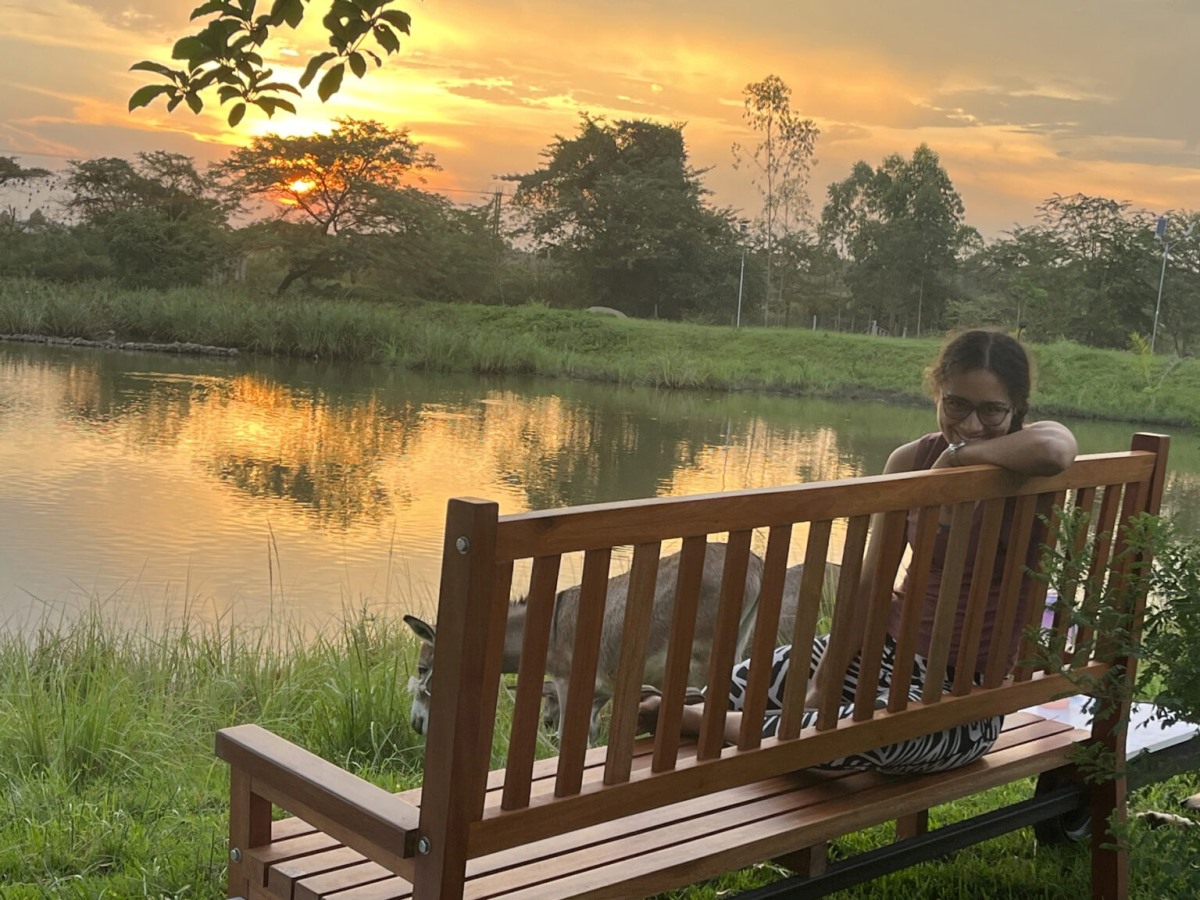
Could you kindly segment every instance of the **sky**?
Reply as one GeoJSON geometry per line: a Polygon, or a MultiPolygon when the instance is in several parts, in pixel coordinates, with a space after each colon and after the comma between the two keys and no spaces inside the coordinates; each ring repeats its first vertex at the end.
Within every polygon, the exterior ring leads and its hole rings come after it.
{"type": "MultiPolygon", "coordinates": [[[[329,103],[305,96],[297,116],[250,114],[232,130],[214,99],[198,117],[181,107],[169,115],[161,101],[130,114],[127,97],[149,79],[128,67],[142,58],[168,62],[172,42],[189,31],[188,15],[200,0],[0,0],[0,153],[26,165],[57,169],[68,161],[160,149],[188,154],[202,164],[217,160],[261,133],[299,134],[331,128],[334,117],[372,118],[409,131],[443,166],[426,184],[463,203],[508,184],[495,180],[501,175],[533,171],[554,136],[575,134],[580,113],[682,124],[691,162],[702,170],[713,203],[753,215],[760,206],[746,168],[734,169],[731,145],[756,141],[742,119],[744,87],[774,73],[792,88],[792,108],[820,127],[810,191],[818,216],[828,183],[844,179],[859,159],[875,166],[893,152],[908,156],[922,142],[936,151],[964,201],[967,221],[989,238],[1035,221],[1037,203],[1057,193],[1110,197],[1156,212],[1200,210],[1200,0],[906,0],[779,0],[733,4],[694,0],[516,0],[502,4],[468,0],[401,0],[394,6],[413,15],[412,37],[361,82],[349,76],[329,103]]],[[[310,18],[298,32],[284,31],[265,53],[278,74],[295,82],[308,54],[322,49],[322,0],[312,0],[310,18]]]]}

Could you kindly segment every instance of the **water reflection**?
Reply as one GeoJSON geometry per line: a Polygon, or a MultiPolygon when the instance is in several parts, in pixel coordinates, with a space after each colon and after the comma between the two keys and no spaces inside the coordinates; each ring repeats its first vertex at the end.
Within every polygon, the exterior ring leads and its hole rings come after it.
{"type": "MultiPolygon", "coordinates": [[[[678,394],[558,381],[427,378],[388,369],[173,357],[0,344],[0,462],[8,474],[0,490],[0,621],[97,595],[122,608],[172,616],[186,605],[201,613],[256,618],[279,608],[315,622],[363,599],[432,611],[446,499],[451,496],[493,497],[504,512],[661,495],[679,495],[840,478],[880,470],[891,448],[934,426],[930,409],[753,395],[678,394]]],[[[1200,461],[1193,437],[1176,440],[1166,508],[1190,534],[1199,532],[1200,461]]],[[[1128,446],[1129,425],[1075,423],[1084,452],[1128,446]]]]}

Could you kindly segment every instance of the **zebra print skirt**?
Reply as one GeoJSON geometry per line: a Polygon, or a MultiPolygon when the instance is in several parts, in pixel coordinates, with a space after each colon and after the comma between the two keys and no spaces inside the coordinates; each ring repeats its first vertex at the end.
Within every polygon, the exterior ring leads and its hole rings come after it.
{"type": "MultiPolygon", "coordinates": [[[[998,738],[1003,724],[1003,716],[996,716],[928,735],[895,743],[867,752],[834,760],[817,767],[832,769],[872,769],[888,774],[922,774],[949,770],[968,764],[987,752],[998,738]]],[[[773,737],[778,728],[791,652],[791,645],[778,647],[774,654],[763,737],[773,737]]],[[[728,709],[741,711],[749,672],[749,659],[736,664],[732,674],[728,709]]],[[[895,665],[895,643],[889,635],[885,644],[877,696],[886,702],[895,665]]],[[[859,672],[857,658],[849,668],[843,684],[839,718],[846,718],[852,714],[859,672]]],[[[916,654],[908,692],[909,701],[919,701],[924,688],[927,665],[925,657],[916,654]]],[[[829,635],[814,638],[809,671],[810,679],[828,647],[829,635]]],[[[815,725],[816,710],[808,710],[802,716],[801,727],[815,725]]],[[[943,690],[950,691],[952,673],[948,673],[943,690]]]]}

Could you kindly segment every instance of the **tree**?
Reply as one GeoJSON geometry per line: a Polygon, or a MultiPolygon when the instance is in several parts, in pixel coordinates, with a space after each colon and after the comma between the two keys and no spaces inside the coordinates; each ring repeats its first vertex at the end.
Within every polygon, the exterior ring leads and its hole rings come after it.
{"type": "Polygon", "coordinates": [[[818,241],[813,232],[803,230],[781,237],[776,244],[777,271],[788,273],[788,279],[780,278],[777,305],[784,326],[794,323],[808,324],[813,316],[825,321],[827,327],[845,305],[846,293],[840,261],[830,248],[818,241]]]}
{"type": "Polygon", "coordinates": [[[763,80],[744,87],[744,118],[753,130],[761,133],[762,139],[749,153],[738,143],[733,144],[734,168],[749,163],[756,170],[752,182],[764,200],[758,224],[760,236],[766,252],[766,297],[764,303],[764,323],[772,294],[772,271],[776,241],[787,238],[809,219],[809,202],[807,184],[812,165],[816,141],[820,133],[813,120],[799,118],[792,110],[790,104],[791,89],[777,75],[769,75],[763,80]]]}
{"type": "Polygon", "coordinates": [[[193,160],[185,155],[160,151],[138,153],[135,163],[112,157],[70,162],[65,183],[69,196],[64,205],[80,224],[77,230],[99,233],[118,278],[130,284],[154,286],[200,283],[211,276],[225,254],[227,206],[218,198],[213,183],[196,171],[193,160]]]}
{"type": "MultiPolygon", "coordinates": [[[[39,168],[23,168],[17,162],[15,157],[0,156],[0,189],[10,186],[51,177],[51,173],[47,170],[39,168]]],[[[36,208],[25,223],[19,218],[20,210],[14,203],[0,211],[0,234],[11,235],[36,222],[34,216],[39,217],[44,223],[44,214],[36,208]]]]}
{"type": "Polygon", "coordinates": [[[1064,196],[1056,194],[1038,206],[1039,226],[1058,240],[1064,249],[1063,276],[1049,302],[1047,327],[1053,333],[1094,346],[1125,347],[1132,332],[1150,335],[1161,252],[1154,240],[1154,217],[1146,211],[1133,209],[1125,202],[1079,194],[1064,196]]]}
{"type": "Polygon", "coordinates": [[[25,169],[17,163],[15,157],[0,156],[0,188],[12,183],[49,177],[51,173],[47,170],[39,168],[33,168],[25,169]]]}
{"type": "Polygon", "coordinates": [[[276,291],[281,295],[296,279],[332,278],[367,267],[371,258],[368,245],[355,238],[387,231],[389,218],[397,208],[395,195],[406,190],[418,171],[437,168],[434,158],[409,137],[407,129],[393,129],[373,120],[337,119],[332,133],[292,137],[270,134],[254,139],[250,146],[236,149],[212,170],[231,195],[265,201],[273,207],[275,217],[292,226],[266,230],[287,259],[287,270],[276,291]]]}
{"type": "Polygon", "coordinates": [[[217,196],[214,184],[197,171],[193,160],[186,155],[161,151],[137,153],[135,164],[121,158],[109,157],[82,161],[70,160],[65,186],[70,196],[64,205],[72,214],[87,224],[100,225],[119,213],[137,209],[153,209],[173,223],[191,218],[223,223],[227,208],[217,196]]]}
{"type": "Polygon", "coordinates": [[[370,264],[369,278],[383,290],[408,296],[454,301],[479,301],[488,297],[492,291],[504,245],[494,220],[495,206],[493,201],[465,209],[457,209],[443,196],[411,188],[400,188],[380,196],[370,234],[363,238],[367,245],[370,264]]]}
{"type": "Polygon", "coordinates": [[[706,207],[700,174],[689,165],[681,127],[637,120],[609,122],[583,114],[577,137],[557,137],[542,153],[546,165],[534,172],[509,177],[518,183],[513,202],[524,219],[519,233],[532,238],[539,250],[565,264],[576,280],[583,305],[595,304],[615,307],[633,315],[678,318],[707,306],[712,290],[727,274],[733,281],[729,297],[736,288],[738,249],[729,214],[706,207]]]}
{"type": "Polygon", "coordinates": [[[964,267],[965,291],[951,303],[947,324],[958,325],[994,324],[1030,334],[1041,340],[1062,334],[1052,326],[1056,298],[1062,296],[1070,253],[1058,235],[1038,227],[1018,227],[969,257],[964,267]]]}
{"type": "Polygon", "coordinates": [[[216,175],[235,196],[255,197],[277,205],[279,218],[303,217],[326,234],[368,230],[375,214],[380,189],[397,189],[408,183],[415,171],[437,168],[434,158],[409,137],[407,129],[395,130],[375,121],[339,118],[332,133],[292,137],[270,134],[253,139],[250,146],[234,150],[229,158],[213,167],[216,175]]]}
{"type": "MultiPolygon", "coordinates": [[[[281,27],[297,28],[309,10],[309,0],[273,0],[268,13],[256,15],[257,0],[208,0],[192,10],[191,20],[209,18],[201,30],[176,41],[171,58],[186,63],[180,70],[148,59],[134,64],[131,69],[155,73],[167,82],[142,86],[129,99],[130,112],[165,96],[169,112],[184,103],[195,113],[202,111],[205,96],[215,93],[222,105],[234,101],[228,114],[229,125],[236,126],[244,116],[248,105],[255,105],[269,116],[281,109],[295,114],[295,105],[282,95],[300,95],[296,86],[275,80],[274,71],[266,66],[261,50],[281,27]]],[[[380,54],[365,46],[368,39],[387,56],[400,50],[399,33],[410,34],[410,14],[390,8],[395,0],[331,0],[322,21],[331,49],[310,57],[299,81],[300,88],[307,88],[322,69],[326,69],[316,88],[323,102],[339,90],[347,68],[360,79],[367,73],[369,60],[382,66],[380,54]]]]}
{"type": "Polygon", "coordinates": [[[961,249],[977,238],[977,232],[963,224],[964,206],[937,154],[923,143],[915,150],[911,161],[893,153],[876,170],[864,161],[857,162],[847,180],[830,185],[820,227],[822,239],[849,259],[846,280],[859,313],[868,319],[883,320],[892,331],[913,326],[917,334],[941,324],[961,249]]]}

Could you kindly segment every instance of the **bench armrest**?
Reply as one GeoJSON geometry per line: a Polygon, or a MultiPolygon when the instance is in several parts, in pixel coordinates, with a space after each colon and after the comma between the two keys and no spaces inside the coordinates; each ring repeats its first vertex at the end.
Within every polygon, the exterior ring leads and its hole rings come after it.
{"type": "Polygon", "coordinates": [[[218,730],[216,737],[216,754],[233,768],[249,776],[252,793],[284,809],[374,861],[410,880],[418,833],[419,808],[256,725],[246,724],[218,730]]]}

